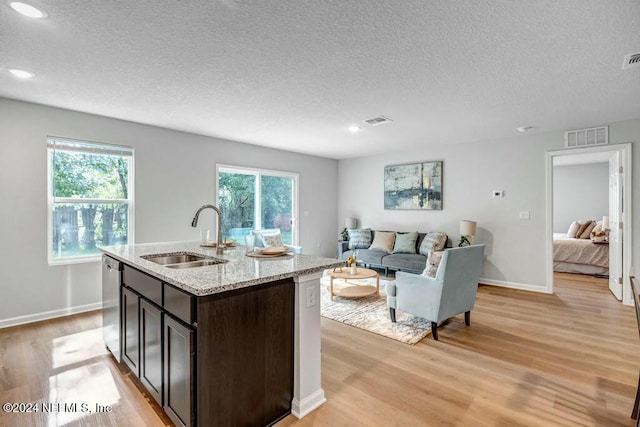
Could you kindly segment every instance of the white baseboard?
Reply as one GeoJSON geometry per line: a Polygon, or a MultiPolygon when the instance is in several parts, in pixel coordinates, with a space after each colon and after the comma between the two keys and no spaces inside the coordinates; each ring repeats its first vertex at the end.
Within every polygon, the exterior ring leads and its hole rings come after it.
{"type": "Polygon", "coordinates": [[[102,302],[94,303],[50,311],[5,319],[0,320],[0,329],[13,326],[60,317],[90,311],[97,310],[102,308],[102,302]]]}
{"type": "Polygon", "coordinates": [[[320,389],[312,394],[306,397],[301,401],[294,398],[292,401],[292,405],[291,414],[300,419],[302,418],[326,402],[325,394],[323,389],[320,389]]]}
{"type": "Polygon", "coordinates": [[[480,278],[479,283],[489,285],[508,288],[516,289],[535,292],[544,293],[550,293],[546,287],[541,287],[523,283],[503,281],[497,280],[492,279],[480,278]]]}

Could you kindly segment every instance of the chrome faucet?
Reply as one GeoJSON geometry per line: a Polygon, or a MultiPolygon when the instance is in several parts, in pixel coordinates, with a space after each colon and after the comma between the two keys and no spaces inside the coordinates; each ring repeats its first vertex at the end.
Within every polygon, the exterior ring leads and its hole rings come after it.
{"type": "Polygon", "coordinates": [[[204,205],[198,209],[192,221],[191,226],[195,228],[197,225],[199,216],[202,210],[210,208],[214,210],[217,215],[217,241],[216,248],[217,246],[216,253],[218,255],[222,255],[224,247],[222,243],[222,215],[220,209],[213,205],[204,205]]]}

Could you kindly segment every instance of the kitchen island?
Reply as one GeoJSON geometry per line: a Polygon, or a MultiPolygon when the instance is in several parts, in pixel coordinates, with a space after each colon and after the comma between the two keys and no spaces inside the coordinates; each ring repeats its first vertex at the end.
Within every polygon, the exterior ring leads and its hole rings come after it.
{"type": "Polygon", "coordinates": [[[340,260],[306,255],[289,255],[267,258],[246,257],[244,246],[230,248],[217,256],[214,248],[203,248],[196,241],[102,247],[105,256],[122,262],[120,303],[121,335],[121,358],[168,415],[178,425],[271,425],[290,413],[300,418],[326,401],[320,382],[320,333],[319,280],[324,269],[343,264],[340,260]],[[205,265],[172,263],[158,264],[159,260],[175,260],[176,256],[184,258],[205,258],[205,265]]]}

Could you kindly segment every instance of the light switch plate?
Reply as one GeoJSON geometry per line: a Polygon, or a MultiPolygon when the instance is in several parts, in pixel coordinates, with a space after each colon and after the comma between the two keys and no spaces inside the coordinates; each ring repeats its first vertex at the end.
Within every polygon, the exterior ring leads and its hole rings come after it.
{"type": "Polygon", "coordinates": [[[530,212],[528,211],[520,211],[519,215],[519,219],[524,220],[529,220],[530,218],[530,212]]]}
{"type": "Polygon", "coordinates": [[[499,198],[504,197],[504,191],[502,190],[493,190],[492,195],[493,198],[499,198]]]}

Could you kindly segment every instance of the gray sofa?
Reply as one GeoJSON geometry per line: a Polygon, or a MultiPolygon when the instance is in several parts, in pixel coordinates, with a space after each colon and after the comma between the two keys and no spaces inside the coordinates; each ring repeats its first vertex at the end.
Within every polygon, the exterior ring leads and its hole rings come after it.
{"type": "MultiPolygon", "coordinates": [[[[398,254],[391,254],[385,251],[373,249],[357,249],[358,253],[357,260],[358,264],[367,267],[380,268],[385,270],[385,274],[388,274],[389,269],[399,271],[404,271],[417,273],[421,273],[426,267],[427,257],[419,253],[419,249],[423,239],[427,233],[418,233],[419,235],[416,244],[416,254],[408,254],[404,253],[398,254]]],[[[353,250],[348,249],[348,241],[338,242],[338,258],[345,260],[353,254],[353,250]]],[[[375,230],[371,230],[372,242],[375,236],[375,230]]],[[[452,246],[448,238],[445,247],[452,246]]]]}

